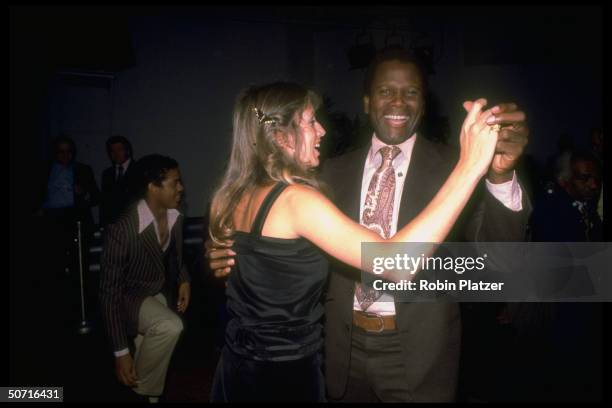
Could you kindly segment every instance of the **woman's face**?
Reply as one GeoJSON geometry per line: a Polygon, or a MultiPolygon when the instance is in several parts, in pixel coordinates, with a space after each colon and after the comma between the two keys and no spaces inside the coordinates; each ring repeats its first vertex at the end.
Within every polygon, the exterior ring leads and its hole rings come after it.
{"type": "Polygon", "coordinates": [[[308,106],[302,113],[299,120],[298,126],[300,134],[297,139],[295,155],[296,158],[299,162],[307,167],[317,167],[319,164],[319,151],[321,139],[325,135],[326,131],[318,121],[315,116],[315,112],[312,106],[308,106]]]}

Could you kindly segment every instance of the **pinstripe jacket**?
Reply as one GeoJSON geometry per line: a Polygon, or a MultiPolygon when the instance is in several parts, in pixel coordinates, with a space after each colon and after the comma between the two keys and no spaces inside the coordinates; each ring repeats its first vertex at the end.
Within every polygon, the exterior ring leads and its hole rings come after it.
{"type": "MultiPolygon", "coordinates": [[[[162,249],[157,240],[154,224],[150,223],[139,235],[139,219],[137,205],[132,205],[116,222],[107,226],[105,230],[104,243],[101,259],[100,294],[99,298],[102,317],[114,351],[118,351],[129,347],[130,339],[137,335],[139,308],[146,297],[155,295],[164,289],[166,274],[162,249]]],[[[190,279],[182,258],[183,252],[183,216],[179,215],[171,231],[175,244],[176,263],[172,262],[177,268],[172,268],[173,277],[179,284],[190,279]]]]}

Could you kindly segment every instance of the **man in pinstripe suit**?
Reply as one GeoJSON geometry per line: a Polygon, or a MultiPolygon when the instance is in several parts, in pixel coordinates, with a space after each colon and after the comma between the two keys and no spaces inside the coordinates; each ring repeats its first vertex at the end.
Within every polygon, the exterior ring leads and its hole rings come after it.
{"type": "Polygon", "coordinates": [[[184,190],[177,162],[171,158],[158,155],[148,155],[137,161],[134,171],[134,183],[139,192],[140,200],[132,204],[122,217],[106,228],[101,263],[100,304],[103,318],[115,357],[116,374],[119,381],[132,388],[138,394],[148,397],[150,402],[156,402],[163,392],[167,369],[173,352],[183,327],[181,319],[175,312],[183,313],[188,307],[190,296],[190,280],[182,259],[182,216],[177,210],[184,190]],[[175,304],[174,297],[178,283],[178,298],[175,304]]]}

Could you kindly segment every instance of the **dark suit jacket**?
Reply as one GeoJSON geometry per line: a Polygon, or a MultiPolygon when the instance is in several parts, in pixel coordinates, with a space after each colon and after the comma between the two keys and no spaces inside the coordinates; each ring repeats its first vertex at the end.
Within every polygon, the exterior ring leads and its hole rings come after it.
{"type": "Polygon", "coordinates": [[[102,174],[101,188],[102,192],[100,204],[100,225],[105,226],[116,221],[129,204],[130,198],[128,187],[128,182],[134,162],[133,158],[127,169],[119,182],[116,181],[115,174],[115,165],[104,170],[102,174]]]}
{"type": "Polygon", "coordinates": [[[603,227],[601,219],[596,210],[596,201],[590,203],[587,214],[592,226],[588,234],[580,212],[577,207],[573,206],[574,199],[559,187],[558,189],[550,194],[546,193],[541,194],[537,199],[533,213],[530,220],[532,240],[538,242],[576,242],[599,241],[603,241],[603,227]]]}
{"type": "MultiPolygon", "coordinates": [[[[395,304],[397,323],[403,346],[402,358],[406,363],[406,381],[410,388],[412,401],[453,401],[455,393],[459,358],[461,331],[460,311],[457,303],[399,303],[395,304]]],[[[325,345],[326,365],[325,369],[328,394],[333,398],[341,398],[346,388],[350,359],[353,301],[355,280],[360,278],[360,272],[338,262],[331,262],[328,292],[326,296],[326,326],[325,345]]],[[[457,151],[447,146],[435,144],[422,137],[417,137],[404,185],[398,222],[398,229],[412,220],[433,198],[457,162],[457,151]]],[[[524,194],[523,211],[515,212],[508,209],[490,194],[483,185],[477,192],[456,224],[446,241],[458,241],[462,235],[471,240],[488,241],[520,241],[524,240],[529,205],[524,194]]],[[[327,161],[323,169],[322,178],[334,193],[334,203],[355,221],[359,223],[360,196],[364,165],[370,144],[365,147],[327,161]]]]}
{"type": "MultiPolygon", "coordinates": [[[[137,335],[139,308],[146,297],[155,295],[164,289],[167,274],[163,259],[163,251],[157,240],[153,222],[139,235],[138,230],[139,224],[137,204],[133,204],[114,224],[109,224],[105,230],[104,243],[101,259],[100,294],[101,312],[114,352],[129,347],[131,338],[137,335]]],[[[172,238],[175,242],[176,270],[177,277],[168,277],[180,283],[190,280],[183,259],[183,216],[180,214],[172,230],[172,238]]],[[[174,303],[168,302],[170,308],[174,307],[174,303]]]]}

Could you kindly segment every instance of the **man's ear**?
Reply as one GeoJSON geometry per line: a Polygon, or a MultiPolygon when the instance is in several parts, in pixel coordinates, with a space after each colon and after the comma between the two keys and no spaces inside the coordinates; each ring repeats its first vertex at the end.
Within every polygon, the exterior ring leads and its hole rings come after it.
{"type": "Polygon", "coordinates": [[[369,96],[365,95],[363,97],[363,102],[364,112],[365,114],[369,114],[370,106],[370,100],[369,96]]]}
{"type": "Polygon", "coordinates": [[[147,186],[147,192],[151,192],[154,191],[155,188],[160,188],[153,183],[154,182],[149,182],[147,186]]]}

